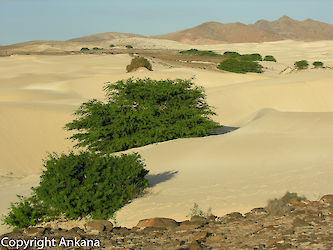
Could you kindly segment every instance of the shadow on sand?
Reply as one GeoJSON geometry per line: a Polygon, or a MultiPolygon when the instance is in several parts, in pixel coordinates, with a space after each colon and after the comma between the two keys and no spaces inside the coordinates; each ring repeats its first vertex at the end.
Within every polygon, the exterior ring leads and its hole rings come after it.
{"type": "Polygon", "coordinates": [[[219,135],[228,133],[233,131],[239,129],[239,127],[223,126],[219,128],[209,134],[210,135],[219,135]]]}
{"type": "Polygon", "coordinates": [[[157,174],[147,175],[146,178],[149,182],[149,187],[153,187],[160,183],[167,181],[173,178],[178,172],[179,171],[168,171],[161,173],[157,174]]]}

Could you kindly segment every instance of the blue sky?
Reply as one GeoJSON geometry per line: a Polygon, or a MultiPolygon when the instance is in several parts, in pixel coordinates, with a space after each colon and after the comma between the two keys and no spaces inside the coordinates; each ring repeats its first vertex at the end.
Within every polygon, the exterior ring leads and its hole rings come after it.
{"type": "Polygon", "coordinates": [[[0,0],[0,45],[4,45],[31,40],[65,40],[81,36],[105,32],[119,32],[152,35],[163,34],[195,26],[207,21],[228,22],[234,22],[253,23],[259,19],[274,20],[286,15],[298,20],[309,18],[333,24],[333,0],[227,0],[167,0],[89,0],[0,0]]]}

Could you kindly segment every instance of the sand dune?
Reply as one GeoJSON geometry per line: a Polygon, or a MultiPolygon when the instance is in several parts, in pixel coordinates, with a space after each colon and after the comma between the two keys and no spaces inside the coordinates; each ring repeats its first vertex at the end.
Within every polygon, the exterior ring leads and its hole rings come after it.
{"type": "Polygon", "coordinates": [[[222,135],[191,139],[182,139],[145,147],[138,150],[147,163],[147,167],[151,170],[151,178],[157,182],[156,186],[152,187],[146,197],[135,200],[117,213],[117,220],[121,225],[134,226],[140,218],[145,218],[161,216],[183,219],[188,215],[195,202],[206,211],[211,207],[216,215],[236,211],[244,212],[256,206],[264,206],[269,198],[281,196],[287,190],[300,192],[310,198],[317,198],[322,194],[331,192],[333,185],[331,181],[333,175],[331,151],[333,144],[333,113],[285,113],[274,111],[265,112],[245,126],[231,133],[222,135]],[[155,175],[161,175],[156,180],[155,175]]]}
{"type": "MultiPolygon", "coordinates": [[[[142,71],[127,73],[125,68],[132,58],[128,55],[82,55],[60,56],[13,56],[0,58],[0,194],[1,201],[0,214],[5,213],[11,201],[16,200],[16,194],[28,194],[30,186],[37,185],[43,159],[47,152],[63,152],[71,149],[72,143],[65,139],[69,134],[62,129],[65,123],[73,119],[72,113],[82,102],[92,98],[103,98],[102,88],[105,83],[132,77],[150,77],[156,79],[194,78],[195,83],[205,87],[209,104],[215,107],[217,113],[216,120],[226,125],[241,127],[232,133],[202,138],[182,139],[151,145],[133,150],[141,153],[150,171],[150,179],[154,186],[149,189],[149,194],[125,206],[116,216],[121,225],[134,225],[138,220],[146,217],[161,216],[184,219],[195,201],[204,209],[211,207],[218,215],[235,210],[243,211],[265,203],[267,199],[279,196],[287,190],[299,192],[311,199],[332,192],[333,158],[331,152],[333,140],[333,71],[329,69],[321,70],[311,70],[287,74],[279,74],[281,68],[291,66],[296,59],[322,60],[327,65],[333,65],[333,42],[326,41],[307,43],[285,41],[271,43],[195,46],[199,49],[211,49],[219,52],[234,50],[244,53],[258,52],[275,55],[279,62],[264,74],[250,74],[242,75],[188,68],[170,68],[153,61],[153,71],[142,71]]],[[[157,39],[131,38],[143,47],[152,45],[178,49],[179,43],[164,43],[157,39]]],[[[0,233],[9,229],[2,227],[0,233]]]]}

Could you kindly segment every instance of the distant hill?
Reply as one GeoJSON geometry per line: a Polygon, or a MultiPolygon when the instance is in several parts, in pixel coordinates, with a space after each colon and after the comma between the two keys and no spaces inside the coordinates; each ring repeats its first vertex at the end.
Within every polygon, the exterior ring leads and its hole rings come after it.
{"type": "Polygon", "coordinates": [[[142,35],[126,33],[110,32],[105,32],[107,33],[102,33],[86,36],[81,37],[68,40],[68,41],[77,42],[87,42],[94,41],[109,40],[121,38],[141,37],[145,37],[142,35]]]}
{"type": "Polygon", "coordinates": [[[333,40],[333,25],[317,21],[310,19],[303,21],[298,21],[291,18],[287,16],[284,16],[279,19],[275,21],[269,22],[271,21],[261,20],[257,21],[254,25],[255,26],[270,33],[274,34],[278,36],[282,39],[302,40],[306,41],[327,40],[333,40]]]}
{"type": "Polygon", "coordinates": [[[193,28],[188,29],[171,33],[165,35],[153,36],[156,38],[172,40],[185,43],[198,44],[212,44],[224,42],[229,43],[259,42],[268,41],[275,41],[280,39],[273,34],[257,27],[253,25],[247,25],[239,22],[235,23],[230,23],[224,24],[216,22],[207,22],[193,28]]]}
{"type": "Polygon", "coordinates": [[[163,35],[153,36],[155,38],[172,40],[185,43],[196,44],[234,43],[255,42],[264,42],[290,39],[295,40],[313,41],[320,40],[333,40],[333,25],[309,19],[302,21],[298,21],[286,16],[284,16],[275,21],[260,20],[253,24],[248,25],[241,23],[228,23],[224,24],[216,22],[207,22],[193,28],[183,30],[163,35]]]}

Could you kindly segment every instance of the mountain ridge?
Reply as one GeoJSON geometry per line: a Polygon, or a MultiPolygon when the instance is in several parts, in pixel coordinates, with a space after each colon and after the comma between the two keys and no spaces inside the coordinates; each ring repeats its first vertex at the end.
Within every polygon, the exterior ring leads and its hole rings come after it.
{"type": "Polygon", "coordinates": [[[264,42],[284,40],[299,40],[308,41],[329,40],[333,40],[333,25],[326,23],[310,19],[302,21],[295,20],[287,16],[283,16],[275,21],[268,21],[263,19],[259,20],[253,24],[244,24],[239,22],[231,23],[207,22],[191,28],[153,37],[155,38],[172,40],[182,42],[196,44],[201,44],[201,40],[210,41],[211,44],[216,43],[232,43],[255,42],[264,42]]]}

